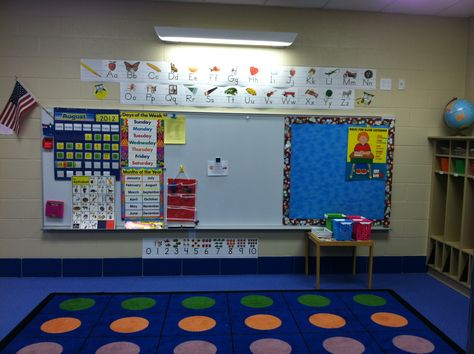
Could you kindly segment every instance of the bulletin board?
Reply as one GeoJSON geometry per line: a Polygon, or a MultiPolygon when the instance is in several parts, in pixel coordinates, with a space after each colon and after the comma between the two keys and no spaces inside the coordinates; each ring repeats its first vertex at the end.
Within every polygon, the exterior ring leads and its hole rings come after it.
{"type": "MultiPolygon", "coordinates": [[[[285,161],[283,223],[287,225],[323,225],[325,213],[342,213],[348,215],[360,215],[375,221],[373,225],[388,227],[390,219],[395,120],[381,117],[285,117],[285,161]],[[375,153],[386,144],[385,150],[381,150],[386,154],[384,161],[383,178],[379,178],[378,170],[371,171],[374,178],[353,178],[347,178],[351,166],[348,152],[348,133],[350,129],[358,128],[362,131],[364,126],[369,131],[378,129],[387,131],[387,137],[379,148],[376,141],[369,141],[375,153]]],[[[370,164],[366,163],[363,169],[370,168],[370,164]]]]}

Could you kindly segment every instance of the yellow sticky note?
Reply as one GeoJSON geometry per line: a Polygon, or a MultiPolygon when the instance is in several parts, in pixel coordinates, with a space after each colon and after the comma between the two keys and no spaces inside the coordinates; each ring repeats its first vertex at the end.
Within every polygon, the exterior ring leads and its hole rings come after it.
{"type": "Polygon", "coordinates": [[[85,134],[85,140],[87,141],[91,141],[92,139],[92,134],[85,134]]]}
{"type": "Polygon", "coordinates": [[[186,144],[186,116],[178,116],[174,118],[170,117],[165,117],[164,130],[165,128],[164,138],[165,144],[186,144]]]}

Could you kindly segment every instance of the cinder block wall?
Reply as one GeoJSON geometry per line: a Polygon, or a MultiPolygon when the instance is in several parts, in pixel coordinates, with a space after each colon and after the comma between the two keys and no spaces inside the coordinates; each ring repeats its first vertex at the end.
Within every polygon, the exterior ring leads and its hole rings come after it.
{"type": "MultiPolygon", "coordinates": [[[[149,109],[149,107],[128,107],[119,104],[118,84],[107,84],[109,99],[97,102],[93,94],[93,83],[81,82],[79,78],[79,58],[202,61],[296,65],[367,67],[377,69],[378,78],[393,78],[393,91],[376,91],[374,100],[370,107],[357,108],[349,114],[368,115],[388,115],[396,117],[396,142],[393,193],[392,228],[389,233],[376,233],[378,256],[416,256],[425,255],[431,162],[428,135],[445,134],[441,117],[443,107],[452,96],[464,96],[466,91],[473,97],[474,67],[473,20],[354,12],[323,11],[308,9],[264,8],[245,6],[221,6],[205,4],[163,3],[139,0],[132,1],[118,0],[84,1],[56,0],[2,0],[0,7],[0,101],[3,106],[11,92],[16,74],[45,106],[149,109]],[[153,28],[157,24],[299,32],[297,42],[288,49],[260,49],[196,46],[165,45],[156,38],[153,28]],[[399,78],[406,79],[406,90],[400,92],[396,86],[399,78]]],[[[40,111],[37,107],[24,123],[20,138],[0,136],[0,258],[44,257],[48,258],[141,257],[141,233],[49,233],[41,231],[43,207],[41,199],[40,134],[40,111]]],[[[303,232],[254,232],[231,231],[217,233],[226,236],[261,236],[260,254],[264,256],[303,256],[303,232]]],[[[310,111],[287,112],[280,110],[281,114],[346,114],[350,112],[310,111]]],[[[235,112],[239,110],[218,109],[213,111],[235,112]]],[[[211,108],[198,110],[212,112],[211,108]]],[[[169,236],[177,233],[160,233],[169,236]]]]}

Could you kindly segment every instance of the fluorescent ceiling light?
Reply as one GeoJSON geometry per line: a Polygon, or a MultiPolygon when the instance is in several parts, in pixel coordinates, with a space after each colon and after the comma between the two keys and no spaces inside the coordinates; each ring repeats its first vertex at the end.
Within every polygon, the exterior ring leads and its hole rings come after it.
{"type": "Polygon", "coordinates": [[[270,32],[239,30],[215,29],[178,27],[166,26],[155,26],[155,30],[159,38],[163,41],[168,42],[191,43],[219,44],[232,45],[264,46],[285,47],[290,46],[296,38],[297,33],[289,32],[270,32]]]}

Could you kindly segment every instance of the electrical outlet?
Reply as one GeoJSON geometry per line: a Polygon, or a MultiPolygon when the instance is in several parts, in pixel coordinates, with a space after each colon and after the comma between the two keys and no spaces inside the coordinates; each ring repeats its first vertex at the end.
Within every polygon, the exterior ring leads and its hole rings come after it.
{"type": "Polygon", "coordinates": [[[392,79],[388,78],[381,78],[380,81],[380,90],[391,90],[392,88],[392,79]]]}

